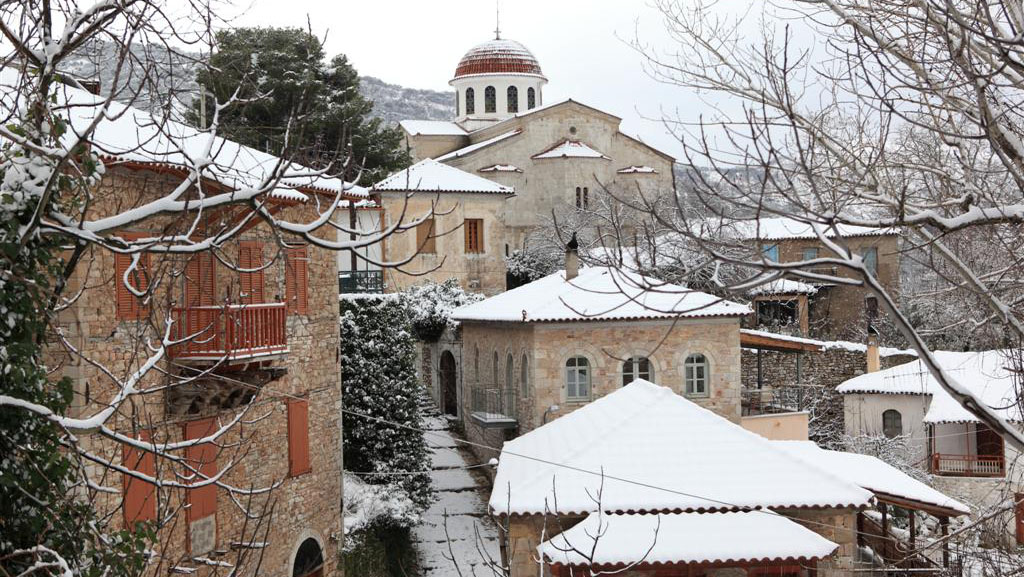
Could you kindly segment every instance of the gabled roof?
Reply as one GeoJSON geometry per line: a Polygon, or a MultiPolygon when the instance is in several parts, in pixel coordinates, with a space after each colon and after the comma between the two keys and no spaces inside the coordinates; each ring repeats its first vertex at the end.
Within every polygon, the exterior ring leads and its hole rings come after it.
{"type": "Polygon", "coordinates": [[[421,135],[426,136],[464,136],[469,134],[455,122],[447,121],[419,120],[402,120],[399,124],[407,133],[413,136],[421,135]]]}
{"type": "Polygon", "coordinates": [[[600,152],[581,141],[565,139],[544,151],[533,156],[532,159],[576,158],[595,158],[607,160],[611,160],[609,157],[600,152]]]}
{"type": "Polygon", "coordinates": [[[439,162],[444,162],[462,157],[510,138],[517,136],[522,133],[522,129],[517,129],[499,135],[494,137],[456,150],[443,155],[435,159],[439,162]]]}
{"type": "MultiPolygon", "coordinates": [[[[1012,363],[1013,352],[1006,350],[993,350],[978,352],[960,352],[938,351],[932,353],[943,372],[960,385],[970,390],[1005,419],[1016,422],[1023,422],[1017,395],[1020,376],[1015,374],[1012,363]]],[[[966,410],[941,387],[921,359],[879,371],[858,376],[848,380],[837,387],[837,391],[844,394],[865,393],[925,395],[932,397],[923,423],[957,423],[980,422],[978,418],[966,410]]]]}
{"type": "MultiPolygon", "coordinates": [[[[726,232],[731,233],[740,238],[766,240],[818,239],[811,224],[795,219],[782,217],[748,220],[739,220],[725,224],[726,232]]],[[[840,237],[891,236],[899,235],[899,230],[894,228],[875,228],[840,224],[836,226],[840,237]]],[[[833,230],[822,225],[826,237],[831,238],[836,236],[833,230]]]]}
{"type": "Polygon", "coordinates": [[[489,503],[490,510],[497,514],[583,514],[599,509],[593,498],[601,490],[601,509],[610,513],[722,511],[756,508],[809,508],[864,507],[872,503],[872,493],[797,459],[773,443],[674,393],[668,388],[638,380],[504,444],[489,503]]]}
{"type": "Polygon", "coordinates": [[[954,516],[970,513],[970,507],[913,478],[874,456],[821,449],[813,441],[771,441],[784,450],[808,463],[825,469],[874,493],[879,500],[900,501],[928,511],[954,516]]]}
{"type": "Polygon", "coordinates": [[[431,159],[425,159],[406,169],[396,172],[373,186],[371,190],[375,192],[430,192],[475,193],[513,195],[514,189],[431,159]]]}
{"type": "Polygon", "coordinates": [[[607,267],[589,267],[580,269],[578,276],[570,281],[565,281],[565,271],[560,271],[543,278],[475,303],[458,308],[453,314],[453,319],[460,321],[548,322],[570,321],[660,319],[715,317],[736,317],[751,314],[749,307],[677,285],[607,267]]]}
{"type": "Polygon", "coordinates": [[[621,567],[639,564],[654,566],[669,564],[705,564],[722,563],[735,564],[781,562],[803,562],[821,559],[836,551],[838,545],[782,515],[768,512],[752,511],[708,514],[691,513],[647,515],[590,515],[580,523],[538,546],[539,554],[553,565],[621,567]]]}

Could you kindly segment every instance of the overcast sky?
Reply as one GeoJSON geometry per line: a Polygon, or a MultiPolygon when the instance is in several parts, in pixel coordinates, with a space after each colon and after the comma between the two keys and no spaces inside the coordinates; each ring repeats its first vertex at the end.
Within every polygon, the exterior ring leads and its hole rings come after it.
{"type": "MultiPolygon", "coordinates": [[[[694,119],[701,112],[701,101],[681,88],[665,86],[649,78],[642,70],[639,56],[624,42],[633,38],[638,27],[644,40],[662,49],[671,49],[659,13],[644,0],[504,0],[501,7],[501,36],[522,42],[534,53],[550,82],[545,89],[546,103],[570,97],[623,117],[623,129],[678,157],[682,156],[680,147],[656,120],[662,116],[662,110],[681,110],[694,119]]],[[[251,0],[251,4],[239,4],[237,25],[307,26],[307,14],[316,34],[327,34],[327,53],[345,53],[360,73],[408,87],[450,91],[448,83],[461,56],[474,45],[492,38],[495,25],[495,0],[251,0]]]]}

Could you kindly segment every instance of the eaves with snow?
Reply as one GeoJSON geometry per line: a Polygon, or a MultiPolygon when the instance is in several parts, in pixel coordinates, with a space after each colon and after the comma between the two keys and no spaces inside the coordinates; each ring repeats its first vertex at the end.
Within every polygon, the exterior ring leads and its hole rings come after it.
{"type": "Polygon", "coordinates": [[[514,188],[500,184],[490,180],[431,159],[425,159],[408,168],[394,173],[376,184],[370,189],[374,192],[474,193],[512,196],[515,192],[514,188]]]}
{"type": "Polygon", "coordinates": [[[436,158],[437,162],[445,162],[466,156],[472,153],[497,144],[522,134],[522,129],[516,129],[505,133],[500,134],[492,138],[484,140],[450,152],[436,158]]]}
{"type": "Polygon", "coordinates": [[[458,321],[538,322],[591,321],[725,317],[741,317],[751,313],[751,309],[746,305],[724,300],[709,294],[609,267],[586,267],[580,269],[577,277],[567,281],[565,271],[560,271],[516,288],[455,310],[451,318],[458,321]]]}
{"type": "Polygon", "coordinates": [[[510,164],[496,164],[478,169],[478,172],[485,173],[523,173],[522,169],[510,164]]]}
{"type": "Polygon", "coordinates": [[[634,165],[622,168],[616,171],[619,174],[658,174],[658,171],[652,167],[643,165],[634,165]]]}
{"type": "Polygon", "coordinates": [[[747,295],[754,296],[793,295],[812,295],[817,293],[818,289],[812,285],[789,279],[777,279],[772,281],[759,285],[747,291],[747,295]]]}
{"type": "Polygon", "coordinates": [[[407,133],[413,136],[466,136],[468,133],[456,123],[451,121],[417,120],[402,120],[399,124],[407,133]]]}
{"type": "MultiPolygon", "coordinates": [[[[716,225],[727,235],[749,240],[772,240],[815,239],[819,238],[815,231],[815,225],[805,221],[784,217],[745,220],[741,219],[716,225]]],[[[879,228],[841,224],[837,224],[834,229],[828,225],[817,224],[818,227],[826,238],[835,238],[837,230],[839,237],[895,236],[899,234],[899,229],[893,228],[879,228]]]]}
{"type": "MultiPolygon", "coordinates": [[[[962,387],[966,388],[1007,421],[1023,423],[1018,394],[1019,376],[1015,369],[1014,358],[1020,355],[1020,351],[1002,350],[992,350],[977,352],[962,352],[937,351],[932,355],[944,373],[962,387]]],[[[890,368],[858,376],[844,382],[837,387],[838,392],[844,394],[864,393],[869,394],[923,395],[931,397],[923,422],[931,424],[948,423],[979,423],[979,419],[968,411],[942,388],[922,361],[917,360],[890,368]]]]}
{"type": "Polygon", "coordinates": [[[611,160],[610,158],[582,141],[568,139],[558,143],[546,150],[533,156],[534,159],[585,158],[611,160]]]}

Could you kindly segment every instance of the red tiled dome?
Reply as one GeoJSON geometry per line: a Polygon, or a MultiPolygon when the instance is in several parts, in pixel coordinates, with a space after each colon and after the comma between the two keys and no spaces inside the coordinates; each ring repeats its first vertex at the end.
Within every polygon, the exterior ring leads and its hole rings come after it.
{"type": "Polygon", "coordinates": [[[475,46],[466,53],[458,64],[455,74],[455,78],[479,74],[505,74],[510,73],[542,75],[541,69],[537,60],[527,48],[518,42],[505,39],[494,39],[475,46]]]}

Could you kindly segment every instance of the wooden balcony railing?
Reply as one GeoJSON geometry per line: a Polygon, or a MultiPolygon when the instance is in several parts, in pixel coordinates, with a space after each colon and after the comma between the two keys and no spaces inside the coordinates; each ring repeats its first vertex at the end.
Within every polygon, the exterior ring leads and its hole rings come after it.
{"type": "Polygon", "coordinates": [[[941,476],[992,477],[1003,477],[1005,474],[1004,457],[1000,455],[962,455],[933,453],[932,458],[932,473],[941,476]]]}
{"type": "Polygon", "coordinates": [[[229,361],[246,360],[287,353],[286,318],[287,314],[285,303],[268,303],[262,304],[183,307],[173,309],[175,324],[172,338],[179,340],[195,335],[190,339],[171,348],[169,354],[173,359],[191,361],[229,361]]]}

